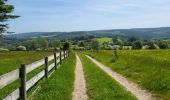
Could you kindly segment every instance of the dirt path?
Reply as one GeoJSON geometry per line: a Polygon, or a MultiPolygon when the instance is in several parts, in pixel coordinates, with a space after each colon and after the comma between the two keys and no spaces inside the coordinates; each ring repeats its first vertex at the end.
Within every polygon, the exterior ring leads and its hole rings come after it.
{"type": "Polygon", "coordinates": [[[87,91],[86,87],[86,83],[83,71],[83,67],[80,59],[76,54],[77,63],[76,64],[75,76],[74,89],[72,96],[72,100],[87,100],[88,98],[88,97],[86,93],[86,89],[87,91]]]}
{"type": "Polygon", "coordinates": [[[110,68],[106,66],[94,59],[89,56],[85,55],[90,59],[103,70],[114,79],[127,89],[127,91],[129,91],[139,100],[156,100],[154,99],[156,98],[152,97],[151,93],[147,92],[146,90],[142,90],[138,85],[126,79],[126,78],[110,69],[110,68]]]}

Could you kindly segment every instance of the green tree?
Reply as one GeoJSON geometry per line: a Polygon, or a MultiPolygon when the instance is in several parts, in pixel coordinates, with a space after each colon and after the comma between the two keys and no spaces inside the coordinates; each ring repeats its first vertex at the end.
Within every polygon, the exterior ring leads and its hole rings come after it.
{"type": "Polygon", "coordinates": [[[132,45],[132,49],[142,49],[143,45],[143,42],[141,40],[137,40],[133,42],[132,45]]]}
{"type": "Polygon", "coordinates": [[[91,44],[91,48],[94,50],[99,50],[100,46],[99,42],[95,40],[93,40],[91,44]]]}
{"type": "Polygon", "coordinates": [[[63,45],[63,50],[69,50],[70,46],[70,43],[69,42],[65,42],[63,45]]]}
{"type": "Polygon", "coordinates": [[[158,45],[160,49],[167,49],[169,47],[167,42],[165,41],[158,41],[158,45]]]}
{"type": "Polygon", "coordinates": [[[12,15],[10,14],[14,11],[14,7],[15,6],[11,5],[5,3],[9,0],[0,0],[0,35],[1,37],[2,33],[7,33],[8,31],[7,32],[8,26],[8,24],[4,23],[10,19],[14,19],[19,17],[20,16],[12,15]]]}

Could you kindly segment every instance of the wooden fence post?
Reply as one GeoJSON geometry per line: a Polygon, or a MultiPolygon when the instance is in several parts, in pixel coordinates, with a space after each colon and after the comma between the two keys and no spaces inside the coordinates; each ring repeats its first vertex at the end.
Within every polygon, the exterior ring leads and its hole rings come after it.
{"type": "Polygon", "coordinates": [[[64,60],[65,58],[65,49],[64,51],[64,60]]]}
{"type": "Polygon", "coordinates": [[[62,53],[60,48],[60,65],[62,62],[62,53]]]}
{"type": "Polygon", "coordinates": [[[57,63],[56,52],[54,54],[54,58],[55,62],[54,60],[55,66],[55,71],[57,68],[57,63]]]}
{"type": "Polygon", "coordinates": [[[117,49],[115,49],[115,53],[116,61],[118,58],[117,53],[117,49]]]}
{"type": "Polygon", "coordinates": [[[26,68],[25,64],[21,64],[21,67],[19,71],[20,83],[21,87],[20,85],[20,96],[21,100],[26,100],[26,68]]]}
{"type": "Polygon", "coordinates": [[[48,57],[45,57],[45,78],[48,78],[48,57]]]}

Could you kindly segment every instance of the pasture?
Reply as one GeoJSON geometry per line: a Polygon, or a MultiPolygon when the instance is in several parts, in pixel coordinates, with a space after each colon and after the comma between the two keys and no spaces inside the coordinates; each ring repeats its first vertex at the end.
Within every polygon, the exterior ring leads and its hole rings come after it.
{"type": "Polygon", "coordinates": [[[170,74],[170,50],[119,50],[121,51],[117,51],[118,59],[116,59],[114,51],[97,51],[99,52],[93,51],[87,51],[83,53],[91,56],[104,64],[108,66],[113,70],[123,75],[128,78],[128,79],[133,81],[138,84],[145,89],[152,92],[157,98],[161,98],[166,100],[166,99],[170,98],[170,74]]]}
{"type": "Polygon", "coordinates": [[[111,43],[112,42],[112,38],[96,38],[96,40],[100,43],[105,43],[103,42],[111,43]]]}
{"type": "Polygon", "coordinates": [[[22,63],[28,64],[37,60],[39,60],[45,57],[53,54],[53,52],[36,51],[24,51],[26,52],[20,51],[12,51],[10,52],[0,52],[0,75],[4,74],[13,70],[19,68],[22,63]]]}
{"type": "MultiPolygon", "coordinates": [[[[53,54],[53,52],[45,52],[41,51],[37,52],[33,51],[25,52],[18,51],[14,52],[1,52],[0,55],[0,75],[2,75],[6,73],[10,72],[16,69],[20,68],[22,62],[23,63],[28,64],[33,62],[44,58],[45,57],[53,54]]],[[[1,89],[0,94],[0,99],[1,99],[6,96],[13,91],[18,87],[19,87],[19,80],[17,80],[12,83],[1,89]]],[[[44,69],[44,66],[40,66],[40,67],[27,74],[27,80],[29,80],[31,78],[43,69],[44,69]]],[[[49,64],[50,64],[54,61],[50,61],[49,64]]]]}

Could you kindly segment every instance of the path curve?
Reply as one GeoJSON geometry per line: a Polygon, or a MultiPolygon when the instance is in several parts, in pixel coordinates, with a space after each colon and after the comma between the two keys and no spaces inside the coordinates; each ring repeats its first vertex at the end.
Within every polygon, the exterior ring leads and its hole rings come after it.
{"type": "Polygon", "coordinates": [[[118,82],[127,89],[127,91],[131,92],[138,100],[156,100],[153,96],[152,98],[152,94],[148,92],[147,91],[142,89],[136,84],[130,81],[121,75],[115,72],[108,67],[99,62],[91,57],[87,55],[85,56],[87,57],[97,65],[110,76],[118,82]]]}
{"type": "Polygon", "coordinates": [[[76,64],[75,77],[74,86],[74,90],[72,96],[72,100],[87,100],[88,98],[86,91],[87,91],[86,87],[86,83],[84,75],[83,68],[80,58],[76,55],[76,60],[77,60],[76,64]]]}

